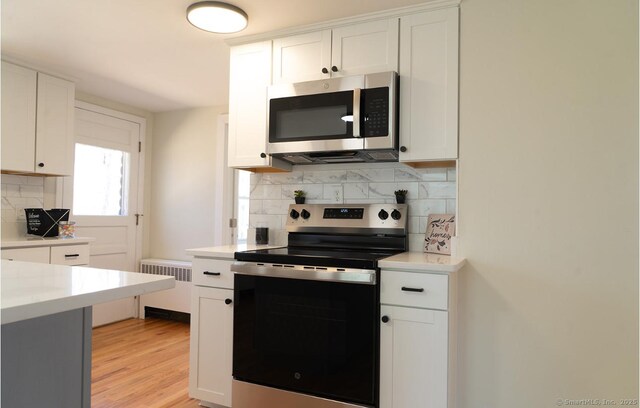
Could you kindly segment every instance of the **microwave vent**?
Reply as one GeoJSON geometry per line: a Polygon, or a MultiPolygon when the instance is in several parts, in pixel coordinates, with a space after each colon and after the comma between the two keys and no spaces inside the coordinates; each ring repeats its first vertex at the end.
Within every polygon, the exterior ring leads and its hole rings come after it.
{"type": "Polygon", "coordinates": [[[373,160],[380,161],[396,161],[398,157],[397,158],[397,153],[394,151],[374,151],[370,152],[366,152],[373,160]]]}
{"type": "Polygon", "coordinates": [[[282,157],[284,158],[283,159],[293,164],[309,164],[314,162],[310,159],[302,155],[286,155],[282,157]]]}

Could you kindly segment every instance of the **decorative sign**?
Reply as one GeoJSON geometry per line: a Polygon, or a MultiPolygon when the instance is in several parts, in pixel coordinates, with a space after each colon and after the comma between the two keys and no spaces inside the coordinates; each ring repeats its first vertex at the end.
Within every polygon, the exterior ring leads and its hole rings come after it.
{"type": "Polygon", "coordinates": [[[426,231],[424,252],[449,255],[451,254],[451,237],[455,235],[455,214],[432,214],[428,216],[427,232],[426,231]]]}

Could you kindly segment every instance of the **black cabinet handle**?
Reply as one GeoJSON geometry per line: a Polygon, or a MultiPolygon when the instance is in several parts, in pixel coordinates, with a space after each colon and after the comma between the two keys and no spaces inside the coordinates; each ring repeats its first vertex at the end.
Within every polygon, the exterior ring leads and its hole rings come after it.
{"type": "Polygon", "coordinates": [[[389,317],[385,315],[386,316],[382,316],[381,318],[381,321],[384,323],[386,323],[390,320],[389,317]]]}
{"type": "Polygon", "coordinates": [[[404,146],[401,146],[400,149],[401,152],[406,152],[407,150],[408,149],[404,146]]]}
{"type": "Polygon", "coordinates": [[[38,162],[38,167],[42,167],[41,168],[45,166],[46,165],[42,162],[40,162],[39,164],[38,162]]]}
{"type": "Polygon", "coordinates": [[[232,303],[232,300],[228,298],[226,299],[225,300],[225,304],[229,305],[230,304],[232,303]]]}
{"type": "Polygon", "coordinates": [[[262,158],[266,158],[267,157],[266,153],[261,153],[260,156],[262,158]]]}
{"type": "Polygon", "coordinates": [[[219,276],[222,274],[219,272],[214,272],[204,271],[203,274],[206,275],[215,276],[219,276]]]}
{"type": "Polygon", "coordinates": [[[332,72],[337,72],[338,70],[338,69],[335,65],[331,67],[332,72]]]}
{"type": "Polygon", "coordinates": [[[67,258],[78,257],[81,255],[79,254],[65,254],[64,257],[67,258]]]}
{"type": "Polygon", "coordinates": [[[416,288],[406,287],[402,287],[401,289],[402,291],[415,292],[424,292],[424,288],[416,288]]]}
{"type": "Polygon", "coordinates": [[[322,68],[322,73],[324,74],[328,74],[329,72],[327,68],[325,67],[322,68]]]}

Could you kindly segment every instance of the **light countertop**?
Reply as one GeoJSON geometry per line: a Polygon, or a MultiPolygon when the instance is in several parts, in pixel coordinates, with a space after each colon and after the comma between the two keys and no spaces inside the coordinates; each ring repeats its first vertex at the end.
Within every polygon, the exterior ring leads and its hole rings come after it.
{"type": "Polygon", "coordinates": [[[38,237],[34,237],[6,240],[1,240],[0,245],[1,249],[22,248],[46,246],[72,245],[77,244],[83,244],[95,241],[95,238],[84,237],[70,238],[64,238],[55,237],[49,238],[38,237]]]}
{"type": "Polygon", "coordinates": [[[234,252],[244,251],[264,249],[279,248],[283,245],[266,245],[244,244],[238,244],[236,245],[231,245],[217,246],[201,248],[187,249],[186,253],[193,256],[202,257],[208,257],[225,258],[234,259],[234,252]]]}
{"type": "Polygon", "coordinates": [[[378,261],[378,264],[381,269],[392,269],[408,271],[446,273],[456,272],[462,268],[467,261],[463,258],[453,258],[447,255],[430,254],[421,252],[404,252],[378,261]]]}
{"type": "Polygon", "coordinates": [[[85,307],[96,304],[171,288],[175,286],[175,279],[172,277],[77,266],[50,265],[45,264],[2,260],[0,275],[1,279],[0,316],[2,324],[9,323],[85,307]]]}

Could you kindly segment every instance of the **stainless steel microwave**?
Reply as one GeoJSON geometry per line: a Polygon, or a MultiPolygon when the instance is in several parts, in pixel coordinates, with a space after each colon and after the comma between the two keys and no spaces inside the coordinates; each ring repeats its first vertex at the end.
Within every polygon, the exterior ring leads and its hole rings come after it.
{"type": "Polygon", "coordinates": [[[398,161],[398,123],[397,119],[398,103],[398,76],[396,72],[385,72],[373,74],[350,76],[298,83],[275,85],[268,88],[268,154],[294,164],[340,163],[349,162],[398,161]]]}

